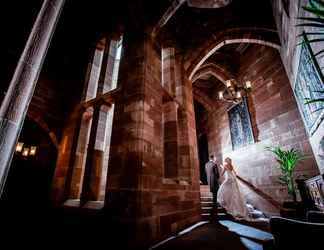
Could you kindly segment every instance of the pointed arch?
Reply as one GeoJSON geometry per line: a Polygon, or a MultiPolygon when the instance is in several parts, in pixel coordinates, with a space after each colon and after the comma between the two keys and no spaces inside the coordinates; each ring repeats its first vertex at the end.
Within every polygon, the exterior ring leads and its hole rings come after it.
{"type": "Polygon", "coordinates": [[[272,47],[278,50],[280,49],[280,43],[277,31],[271,29],[259,28],[231,28],[223,31],[213,36],[196,49],[190,51],[186,57],[185,66],[186,72],[190,80],[192,80],[194,75],[207,59],[219,49],[225,45],[229,44],[240,43],[248,43],[259,44],[267,46],[272,47]]]}
{"type": "Polygon", "coordinates": [[[194,82],[206,75],[213,75],[213,76],[224,84],[225,84],[226,80],[230,79],[235,78],[232,73],[225,69],[225,68],[213,63],[207,63],[209,64],[205,64],[198,69],[195,73],[191,80],[194,85],[194,82]]]}
{"type": "Polygon", "coordinates": [[[41,116],[37,115],[36,113],[29,110],[27,113],[27,117],[31,119],[33,121],[42,129],[47,133],[52,142],[56,149],[58,148],[59,142],[58,144],[58,139],[55,133],[56,132],[51,131],[48,125],[41,116]]]}

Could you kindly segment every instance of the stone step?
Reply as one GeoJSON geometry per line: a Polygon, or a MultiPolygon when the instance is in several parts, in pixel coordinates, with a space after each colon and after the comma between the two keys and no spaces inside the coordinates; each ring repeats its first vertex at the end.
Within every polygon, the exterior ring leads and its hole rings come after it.
{"type": "Polygon", "coordinates": [[[209,204],[201,204],[201,208],[208,207],[212,207],[214,205],[211,203],[209,204]]]}
{"type": "Polygon", "coordinates": [[[207,207],[212,207],[214,205],[211,203],[207,203],[209,204],[201,204],[201,206],[202,208],[207,207]]]}
{"type": "MultiPolygon", "coordinates": [[[[222,220],[229,219],[229,216],[225,213],[218,213],[218,219],[222,220]]],[[[202,220],[210,220],[210,213],[203,213],[201,214],[202,220]]]]}
{"type": "MultiPolygon", "coordinates": [[[[201,206],[201,211],[208,211],[208,212],[212,210],[212,207],[211,206],[205,207],[201,206]]],[[[220,212],[226,212],[226,210],[225,209],[221,207],[217,207],[217,211],[220,212]]]]}
{"type": "Polygon", "coordinates": [[[214,199],[212,197],[202,196],[204,197],[200,197],[201,202],[206,202],[211,201],[214,199]]]}
{"type": "MultiPolygon", "coordinates": [[[[201,207],[212,207],[213,206],[213,202],[211,201],[207,201],[209,202],[201,202],[201,207]]],[[[217,206],[217,207],[221,207],[218,203],[217,206]]]]}
{"type": "Polygon", "coordinates": [[[207,212],[211,212],[212,208],[213,207],[202,207],[201,210],[203,213],[207,212]]]}
{"type": "Polygon", "coordinates": [[[210,201],[201,201],[201,204],[212,204],[214,202],[210,201]]]}

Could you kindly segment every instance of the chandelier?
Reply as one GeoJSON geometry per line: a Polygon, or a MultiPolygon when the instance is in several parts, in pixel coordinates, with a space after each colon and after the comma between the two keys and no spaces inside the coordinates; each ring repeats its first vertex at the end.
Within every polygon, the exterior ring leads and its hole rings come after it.
{"type": "Polygon", "coordinates": [[[245,83],[241,84],[240,84],[233,79],[228,79],[230,80],[226,80],[225,84],[226,88],[223,90],[218,92],[218,99],[224,101],[236,104],[242,103],[243,97],[246,97],[251,90],[252,89],[252,85],[251,81],[246,81],[245,83]]]}

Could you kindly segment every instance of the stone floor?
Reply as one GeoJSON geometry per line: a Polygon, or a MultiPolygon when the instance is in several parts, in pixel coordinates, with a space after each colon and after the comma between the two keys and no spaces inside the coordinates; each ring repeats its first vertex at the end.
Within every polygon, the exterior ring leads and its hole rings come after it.
{"type": "Polygon", "coordinates": [[[237,222],[230,220],[221,220],[219,224],[213,224],[206,222],[201,222],[197,224],[190,229],[188,229],[176,236],[170,238],[150,248],[152,249],[161,250],[177,249],[178,250],[192,250],[196,249],[203,250],[216,250],[228,249],[238,250],[242,249],[257,250],[268,249],[271,245],[272,235],[268,231],[267,227],[264,223],[246,222],[237,222]]]}
{"type": "MultiPolygon", "coordinates": [[[[9,245],[11,250],[14,248],[23,249],[20,247],[38,249],[47,249],[48,246],[60,248],[63,246],[75,249],[80,246],[90,245],[92,249],[99,247],[105,246],[105,249],[125,249],[121,246],[124,239],[125,228],[117,228],[112,226],[114,222],[104,217],[89,213],[78,214],[73,211],[69,212],[65,210],[52,212],[48,211],[44,208],[36,211],[32,209],[2,211],[0,216],[1,228],[1,242],[9,245]],[[121,247],[113,246],[117,244],[121,247]]],[[[179,250],[184,249],[197,249],[202,250],[215,249],[219,250],[224,249],[250,249],[252,250],[263,249],[262,244],[273,237],[267,230],[267,226],[263,223],[249,222],[235,222],[230,219],[221,219],[219,224],[212,224],[206,221],[201,222],[188,229],[181,232],[164,243],[151,248],[159,250],[175,249],[179,250]]]]}

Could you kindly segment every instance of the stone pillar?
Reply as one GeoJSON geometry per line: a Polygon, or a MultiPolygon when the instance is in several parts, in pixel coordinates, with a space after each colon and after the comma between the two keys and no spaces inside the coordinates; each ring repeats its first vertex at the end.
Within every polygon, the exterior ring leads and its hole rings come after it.
{"type": "Polygon", "coordinates": [[[42,65],[59,17],[64,4],[64,0],[45,0],[39,13],[16,69],[8,90],[0,110],[0,196],[2,193],[15,148],[28,107],[33,95],[34,91],[42,65]]]}
{"type": "Polygon", "coordinates": [[[176,99],[180,106],[178,110],[178,120],[179,142],[179,163],[178,174],[179,178],[189,181],[192,185],[194,187],[199,188],[199,180],[200,182],[199,172],[198,153],[195,120],[194,110],[193,103],[193,88],[191,82],[186,75],[183,66],[182,59],[180,53],[176,57],[176,99]]]}
{"type": "Polygon", "coordinates": [[[75,152],[76,148],[78,134],[80,127],[80,118],[76,111],[75,113],[70,116],[64,127],[58,149],[58,154],[51,190],[51,196],[52,204],[56,207],[61,206],[63,202],[67,200],[69,196],[72,173],[73,169],[70,167],[74,161],[74,155],[70,152],[75,152]]]}
{"type": "Polygon", "coordinates": [[[122,234],[124,240],[129,240],[130,244],[135,242],[148,242],[158,234],[156,219],[153,215],[154,209],[155,194],[159,188],[160,182],[163,175],[162,132],[162,106],[161,73],[160,52],[156,51],[153,42],[148,35],[125,31],[123,53],[123,58],[121,62],[119,82],[122,88],[121,98],[115,105],[114,121],[111,142],[107,186],[107,194],[105,200],[105,206],[111,216],[124,225],[122,234]]]}
{"type": "MultiPolygon", "coordinates": [[[[110,136],[107,136],[107,133],[111,133],[112,121],[113,116],[110,114],[115,110],[111,107],[104,104],[100,104],[95,107],[92,126],[91,130],[87,161],[85,171],[81,199],[82,205],[88,202],[88,206],[99,205],[100,208],[100,204],[96,203],[92,204],[92,201],[98,201],[102,200],[103,196],[101,188],[102,181],[104,181],[104,176],[102,175],[104,171],[104,161],[105,155],[107,148],[106,146],[109,142],[110,136]]],[[[117,48],[117,41],[113,40],[108,41],[110,42],[106,42],[106,46],[102,64],[98,87],[97,96],[105,93],[115,88],[116,88],[116,81],[113,81],[113,74],[117,71],[113,68],[118,67],[115,63],[117,48]]]]}
{"type": "Polygon", "coordinates": [[[175,82],[175,48],[170,46],[163,46],[161,55],[162,73],[162,85],[167,91],[171,96],[175,96],[175,87],[176,89],[175,82]]]}
{"type": "Polygon", "coordinates": [[[170,101],[163,104],[163,124],[164,128],[163,132],[164,136],[164,177],[169,178],[173,178],[178,177],[178,166],[179,168],[178,159],[178,114],[177,116],[178,110],[178,103],[174,101],[170,101]]]}
{"type": "MultiPolygon", "coordinates": [[[[179,136],[178,127],[178,103],[174,100],[172,101],[168,101],[163,104],[163,123],[164,145],[164,177],[169,178],[177,178],[178,176],[179,159],[178,154],[178,134],[179,136]]],[[[174,42],[171,38],[166,38],[163,42],[161,53],[162,77],[162,86],[171,97],[175,97],[176,93],[176,61],[175,55],[176,47],[174,42]]]]}
{"type": "MultiPolygon", "coordinates": [[[[70,186],[69,199],[80,199],[81,191],[87,156],[87,152],[91,129],[93,112],[94,112],[93,107],[89,107],[84,111],[82,115],[76,150],[74,159],[73,168],[72,178],[70,186]]],[[[104,52],[105,41],[100,41],[95,49],[92,60],[90,60],[86,77],[85,89],[82,100],[87,101],[96,97],[97,92],[100,73],[104,52]]]]}

